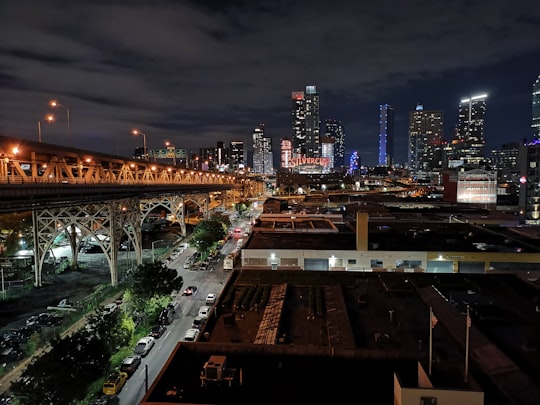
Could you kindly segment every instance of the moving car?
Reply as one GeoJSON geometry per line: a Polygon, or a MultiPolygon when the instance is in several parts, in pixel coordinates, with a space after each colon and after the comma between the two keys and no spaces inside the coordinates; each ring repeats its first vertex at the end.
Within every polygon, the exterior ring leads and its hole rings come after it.
{"type": "Polygon", "coordinates": [[[182,295],[187,296],[189,296],[196,295],[197,291],[197,287],[195,286],[188,286],[184,291],[182,295]]]}
{"type": "Polygon", "coordinates": [[[130,376],[134,374],[134,373],[140,365],[142,361],[141,356],[133,354],[128,356],[124,358],[120,366],[120,371],[127,373],[129,377],[130,376]]]}
{"type": "Polygon", "coordinates": [[[120,392],[120,391],[125,384],[128,378],[128,373],[124,372],[115,371],[110,374],[107,379],[104,383],[102,389],[103,394],[110,395],[114,395],[120,392]]]}
{"type": "Polygon", "coordinates": [[[217,297],[215,293],[209,293],[206,298],[206,304],[209,305],[214,305],[216,301],[217,297]]]}
{"type": "Polygon", "coordinates": [[[150,336],[145,336],[147,337],[142,337],[137,343],[134,350],[135,354],[145,357],[153,347],[155,342],[154,338],[150,336]]]}
{"type": "Polygon", "coordinates": [[[173,322],[174,318],[175,311],[173,307],[168,306],[167,308],[163,309],[160,313],[158,317],[158,324],[161,325],[169,325],[173,322]]]}
{"type": "Polygon", "coordinates": [[[183,341],[191,342],[196,341],[200,332],[199,329],[193,328],[189,328],[185,333],[183,341]]]}
{"type": "Polygon", "coordinates": [[[157,339],[161,337],[166,330],[167,329],[165,325],[156,325],[154,326],[153,326],[149,334],[149,336],[154,337],[152,338],[157,339]]]}

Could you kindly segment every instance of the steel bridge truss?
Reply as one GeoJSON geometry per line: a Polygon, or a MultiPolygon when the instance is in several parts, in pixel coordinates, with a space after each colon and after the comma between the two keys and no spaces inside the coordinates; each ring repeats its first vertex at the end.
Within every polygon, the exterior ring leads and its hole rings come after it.
{"type": "Polygon", "coordinates": [[[65,208],[57,208],[32,211],[34,235],[34,255],[35,287],[42,287],[42,269],[48,252],[57,237],[63,234],[67,236],[71,248],[72,260],[72,266],[76,266],[79,249],[84,238],[90,236],[94,238],[96,244],[100,246],[104,253],[110,269],[111,283],[114,287],[118,282],[118,254],[121,237],[125,232],[131,244],[135,248],[137,264],[142,264],[141,214],[139,198],[130,198],[129,199],[117,200],[99,204],[82,205],[65,208]]]}
{"type": "Polygon", "coordinates": [[[138,198],[129,198],[111,201],[105,203],[81,205],[61,208],[51,208],[32,211],[34,235],[34,261],[35,279],[34,286],[42,287],[42,271],[47,255],[57,237],[64,235],[69,242],[71,250],[71,266],[77,266],[79,250],[85,238],[90,237],[104,252],[110,271],[111,283],[114,287],[118,282],[118,253],[122,236],[127,235],[130,246],[133,246],[136,253],[136,261],[138,265],[142,264],[142,223],[150,213],[161,207],[167,210],[174,216],[181,227],[181,233],[184,238],[187,234],[185,219],[185,202],[190,201],[194,203],[207,214],[209,194],[187,194],[181,196],[171,195],[142,199],[138,198]]]}

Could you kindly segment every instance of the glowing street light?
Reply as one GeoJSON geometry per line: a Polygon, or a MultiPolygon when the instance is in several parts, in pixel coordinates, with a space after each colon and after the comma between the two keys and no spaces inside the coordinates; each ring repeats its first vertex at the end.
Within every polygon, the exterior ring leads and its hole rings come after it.
{"type": "Polygon", "coordinates": [[[67,119],[68,137],[68,146],[71,147],[71,139],[70,120],[70,111],[68,107],[59,103],[55,100],[51,100],[49,104],[50,104],[51,107],[58,107],[63,108],[66,110],[67,114],[67,119]]]}
{"type": "MultiPolygon", "coordinates": [[[[42,120],[39,120],[37,121],[38,129],[38,140],[41,144],[42,140],[41,121],[42,120]]],[[[51,114],[50,114],[45,117],[46,122],[52,123],[55,119],[53,115],[51,114]]]]}
{"type": "Polygon", "coordinates": [[[176,165],[176,149],[174,145],[173,145],[168,141],[166,141],[165,144],[167,148],[167,154],[172,153],[173,165],[177,166],[176,165]]]}
{"type": "Polygon", "coordinates": [[[143,137],[143,148],[144,158],[146,161],[147,157],[147,149],[146,134],[137,130],[138,129],[135,129],[131,132],[135,135],[142,135],[143,137]]]}

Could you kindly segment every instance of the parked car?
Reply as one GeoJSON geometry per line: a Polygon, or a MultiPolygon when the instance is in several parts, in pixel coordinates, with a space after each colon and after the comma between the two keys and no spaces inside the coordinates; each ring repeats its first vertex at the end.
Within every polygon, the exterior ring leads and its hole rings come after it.
{"type": "Polygon", "coordinates": [[[145,336],[147,337],[142,337],[137,343],[134,350],[135,354],[145,357],[150,351],[154,345],[155,341],[153,337],[149,336],[145,336]]]}
{"type": "Polygon", "coordinates": [[[133,354],[128,356],[124,358],[120,366],[120,371],[127,373],[129,377],[130,376],[133,375],[140,365],[142,361],[141,356],[133,354]]]}
{"type": "Polygon", "coordinates": [[[206,298],[206,304],[209,305],[214,305],[216,301],[217,297],[218,296],[214,293],[209,293],[206,298]]]}
{"type": "Polygon", "coordinates": [[[198,316],[208,318],[212,310],[212,307],[210,306],[205,305],[200,307],[198,312],[198,316]]]}
{"type": "Polygon", "coordinates": [[[192,328],[201,329],[203,329],[202,328],[206,322],[207,318],[202,316],[196,315],[198,316],[195,316],[192,322],[192,328]]]}
{"type": "Polygon", "coordinates": [[[196,295],[197,291],[197,287],[195,286],[188,286],[184,291],[182,295],[187,296],[191,296],[196,295]]]}
{"type": "Polygon", "coordinates": [[[196,341],[200,332],[199,329],[193,328],[189,328],[185,333],[183,341],[191,342],[196,341]]]}
{"type": "Polygon", "coordinates": [[[108,303],[110,304],[106,304],[102,309],[102,314],[104,315],[108,315],[113,313],[118,309],[118,305],[115,303],[108,303]]]}
{"type": "Polygon", "coordinates": [[[166,329],[167,329],[165,325],[157,325],[153,326],[149,334],[149,336],[154,337],[152,338],[157,339],[159,338],[165,333],[166,329]]]}
{"type": "Polygon", "coordinates": [[[128,378],[128,374],[124,372],[115,371],[110,374],[107,379],[104,383],[102,388],[102,392],[107,395],[114,395],[120,392],[120,391],[125,384],[128,378]]]}

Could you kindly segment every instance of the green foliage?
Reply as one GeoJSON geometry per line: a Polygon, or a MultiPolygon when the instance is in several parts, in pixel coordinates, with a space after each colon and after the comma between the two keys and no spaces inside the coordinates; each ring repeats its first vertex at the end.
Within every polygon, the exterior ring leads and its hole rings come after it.
{"type": "Polygon", "coordinates": [[[241,216],[247,211],[250,204],[251,203],[247,200],[243,200],[239,202],[234,204],[234,208],[240,217],[241,216]]]}
{"type": "Polygon", "coordinates": [[[141,299],[149,299],[155,296],[166,295],[170,295],[172,291],[181,289],[183,282],[182,277],[179,277],[176,270],[167,267],[160,261],[153,263],[147,263],[139,265],[133,273],[132,282],[130,289],[133,295],[141,299]]]}
{"type": "Polygon", "coordinates": [[[85,397],[90,382],[95,380],[103,374],[103,370],[108,369],[111,352],[107,342],[96,337],[90,338],[83,333],[77,333],[61,340],[54,342],[51,350],[45,353],[34,362],[29,365],[23,374],[22,378],[12,384],[11,389],[15,395],[26,399],[26,403],[49,403],[66,404],[85,397]]]}
{"type": "Polygon", "coordinates": [[[223,226],[225,231],[231,226],[231,222],[229,216],[224,214],[220,212],[215,212],[211,215],[210,220],[212,221],[221,223],[223,226]]]}
{"type": "Polygon", "coordinates": [[[23,350],[26,356],[28,357],[32,355],[36,350],[39,346],[41,341],[41,337],[39,333],[37,332],[33,332],[30,337],[24,346],[23,350]]]}
{"type": "Polygon", "coordinates": [[[195,228],[192,234],[191,240],[191,244],[196,247],[197,251],[203,253],[208,251],[214,244],[225,236],[227,228],[224,227],[223,223],[218,221],[212,220],[208,220],[199,222],[195,228]]]}

